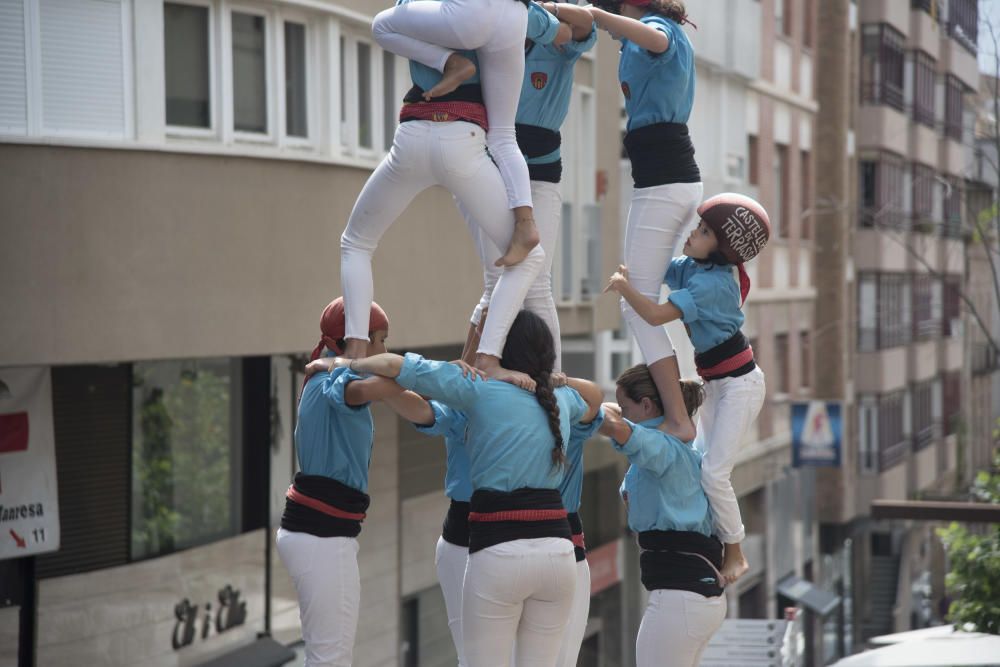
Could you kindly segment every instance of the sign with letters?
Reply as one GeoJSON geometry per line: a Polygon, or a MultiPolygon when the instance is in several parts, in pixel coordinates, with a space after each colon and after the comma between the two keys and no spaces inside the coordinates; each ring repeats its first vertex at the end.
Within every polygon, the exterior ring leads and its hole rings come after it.
{"type": "Polygon", "coordinates": [[[48,367],[0,368],[0,482],[0,560],[27,556],[58,550],[60,542],[60,532],[50,372],[48,367]]]}
{"type": "Polygon", "coordinates": [[[839,467],[841,463],[842,421],[842,408],[840,403],[815,401],[792,403],[791,407],[793,467],[813,466],[822,467],[839,467]]]}

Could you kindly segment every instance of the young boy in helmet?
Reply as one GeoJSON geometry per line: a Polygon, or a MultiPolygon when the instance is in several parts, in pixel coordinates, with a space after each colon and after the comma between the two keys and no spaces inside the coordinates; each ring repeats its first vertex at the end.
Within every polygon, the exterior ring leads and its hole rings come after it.
{"type": "Polygon", "coordinates": [[[770,233],[769,219],[763,207],[752,198],[732,193],[724,193],[705,200],[698,209],[700,222],[684,245],[685,255],[672,260],[664,279],[671,289],[667,302],[657,303],[645,297],[629,283],[627,268],[623,266],[612,276],[606,289],[618,292],[648,324],[659,325],[676,320],[684,321],[695,350],[695,359],[699,374],[705,382],[705,400],[700,411],[695,447],[704,453],[702,464],[702,482],[712,508],[716,533],[725,545],[724,563],[721,571],[727,583],[732,583],[750,569],[739,545],[745,536],[737,500],[730,478],[738,450],[748,430],[760,411],[765,393],[764,375],[755,362],[752,348],[741,330],[744,318],[741,308],[751,285],[743,265],[757,255],[767,243],[770,233]]]}

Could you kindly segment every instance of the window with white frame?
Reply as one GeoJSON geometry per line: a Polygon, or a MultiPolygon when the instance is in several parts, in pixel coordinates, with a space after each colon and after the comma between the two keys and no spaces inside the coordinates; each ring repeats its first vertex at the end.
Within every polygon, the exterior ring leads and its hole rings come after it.
{"type": "Polygon", "coordinates": [[[212,72],[211,12],[209,6],[185,4],[170,2],[164,4],[164,50],[166,122],[168,126],[211,129],[213,125],[212,120],[211,82],[212,72]]]}
{"type": "Polygon", "coordinates": [[[283,28],[284,52],[284,73],[285,133],[290,137],[307,138],[309,129],[308,114],[307,65],[307,27],[304,23],[285,21],[283,28]]]}
{"type": "MultiPolygon", "coordinates": [[[[384,150],[385,112],[383,106],[385,66],[381,50],[366,35],[367,31],[358,26],[343,25],[341,29],[340,50],[341,94],[340,98],[341,144],[347,154],[359,157],[375,157],[384,150]]],[[[393,65],[393,76],[396,69],[393,65]]]]}
{"type": "Polygon", "coordinates": [[[13,135],[124,139],[132,132],[131,90],[131,3],[120,0],[0,0],[0,132],[13,135]]]}
{"type": "Polygon", "coordinates": [[[261,14],[233,10],[230,17],[232,53],[232,83],[233,129],[238,132],[269,135],[268,92],[268,34],[267,17],[261,14]]]}

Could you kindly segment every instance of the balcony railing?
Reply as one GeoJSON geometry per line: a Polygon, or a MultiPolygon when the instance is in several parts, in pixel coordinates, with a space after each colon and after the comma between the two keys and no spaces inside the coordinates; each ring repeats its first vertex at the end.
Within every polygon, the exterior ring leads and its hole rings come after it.
{"type": "Polygon", "coordinates": [[[883,472],[896,465],[900,462],[905,459],[907,452],[910,448],[910,443],[906,438],[898,442],[880,449],[879,456],[879,471],[883,472]]]}

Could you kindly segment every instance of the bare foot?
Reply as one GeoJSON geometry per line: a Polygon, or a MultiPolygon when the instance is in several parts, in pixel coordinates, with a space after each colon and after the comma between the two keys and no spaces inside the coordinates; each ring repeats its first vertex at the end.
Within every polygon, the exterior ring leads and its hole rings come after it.
{"type": "Polygon", "coordinates": [[[476,74],[476,65],[469,59],[457,53],[452,53],[447,60],[442,73],[442,79],[435,85],[424,93],[424,98],[428,101],[432,99],[452,92],[464,82],[476,74]]]}
{"type": "Polygon", "coordinates": [[[480,371],[488,378],[509,383],[531,392],[535,391],[536,383],[531,377],[524,373],[507,369],[501,366],[497,357],[485,354],[477,354],[475,366],[480,371]]]}
{"type": "Polygon", "coordinates": [[[681,422],[673,422],[666,420],[661,424],[659,428],[666,433],[675,437],[685,443],[693,442],[696,438],[697,432],[695,425],[689,418],[681,422]]]}
{"type": "Polygon", "coordinates": [[[737,542],[736,544],[725,544],[724,559],[722,567],[720,571],[727,585],[732,584],[749,571],[749,565],[741,550],[740,546],[737,542]]]}
{"type": "Polygon", "coordinates": [[[367,355],[367,351],[368,341],[354,338],[347,338],[345,344],[345,349],[342,356],[351,359],[364,359],[367,355]]]}
{"type": "Polygon", "coordinates": [[[538,245],[540,240],[533,217],[515,221],[515,227],[510,246],[505,255],[496,261],[494,265],[498,267],[515,265],[524,260],[534,247],[538,245]]]}

